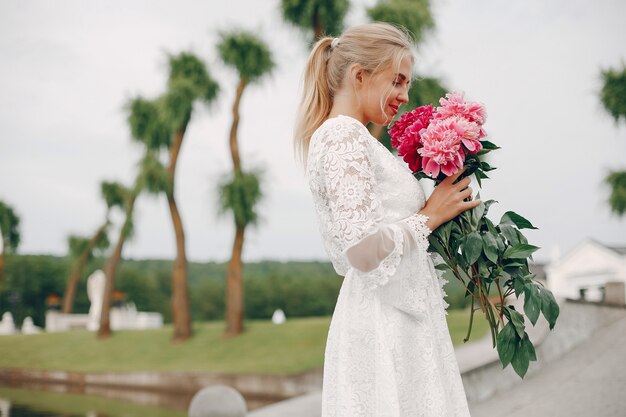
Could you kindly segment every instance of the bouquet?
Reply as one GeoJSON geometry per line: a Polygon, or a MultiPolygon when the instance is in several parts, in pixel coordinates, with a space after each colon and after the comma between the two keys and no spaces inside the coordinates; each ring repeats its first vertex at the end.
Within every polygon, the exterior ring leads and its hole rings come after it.
{"type": "MultiPolygon", "coordinates": [[[[429,237],[429,251],[439,255],[443,261],[434,267],[443,272],[444,281],[458,279],[466,289],[465,296],[471,298],[471,310],[467,335],[463,341],[469,340],[475,310],[481,309],[490,325],[493,348],[497,347],[499,358],[504,368],[510,363],[518,375],[523,379],[531,360],[536,360],[535,350],[525,330],[524,317],[513,305],[506,305],[508,296],[514,293],[517,298],[524,293],[523,311],[534,327],[541,311],[552,330],[560,311],[553,295],[529,270],[528,260],[539,247],[528,244],[521,229],[536,229],[527,219],[512,211],[507,211],[496,225],[487,216],[489,208],[496,200],[488,200],[438,227],[429,237]]],[[[485,154],[500,148],[485,139],[486,135],[483,125],[486,120],[485,106],[480,103],[465,101],[463,92],[454,91],[439,99],[440,107],[425,105],[403,114],[389,129],[391,143],[418,179],[427,178],[435,180],[435,187],[447,177],[465,168],[457,180],[473,175],[482,189],[481,179],[489,178],[485,173],[495,169],[482,159],[485,154]]]]}

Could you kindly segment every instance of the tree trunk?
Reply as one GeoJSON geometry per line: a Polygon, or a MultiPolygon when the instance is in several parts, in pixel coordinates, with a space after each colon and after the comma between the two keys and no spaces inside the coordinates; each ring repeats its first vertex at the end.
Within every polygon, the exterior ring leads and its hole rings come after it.
{"type": "Polygon", "coordinates": [[[244,237],[245,227],[237,226],[231,259],[228,265],[227,275],[226,298],[226,328],[225,337],[229,338],[237,335],[243,332],[244,304],[244,294],[242,268],[242,252],[244,241],[244,237]]]}
{"type": "Polygon", "coordinates": [[[241,78],[237,87],[235,99],[232,110],[233,120],[231,127],[230,133],[229,142],[234,169],[235,172],[241,172],[241,162],[239,152],[237,135],[238,131],[238,126],[240,118],[239,113],[239,109],[241,98],[247,83],[241,78]]]}
{"type": "Polygon", "coordinates": [[[101,339],[107,338],[111,336],[110,316],[110,312],[115,281],[116,271],[121,259],[124,245],[127,237],[126,231],[132,220],[132,214],[134,205],[138,192],[134,189],[126,208],[126,217],[119,236],[117,243],[104,268],[105,278],[105,286],[101,313],[100,320],[100,324],[97,337],[101,339]]]}
{"type": "Polygon", "coordinates": [[[91,238],[86,249],[75,262],[75,263],[70,276],[67,282],[64,294],[62,312],[65,314],[69,314],[72,312],[76,291],[82,270],[88,261],[91,253],[101,238],[109,222],[107,222],[101,226],[91,238]]]}
{"type": "Polygon", "coordinates": [[[320,20],[319,14],[319,10],[318,6],[315,6],[315,9],[312,16],[312,24],[314,32],[314,37],[315,35],[314,41],[316,42],[324,35],[323,31],[323,27],[320,20]]]}
{"type": "MultiPolygon", "coordinates": [[[[238,225],[234,216],[235,219],[236,231],[231,258],[228,266],[226,284],[226,324],[225,337],[231,337],[240,334],[243,330],[243,293],[242,264],[241,259],[244,240],[244,235],[245,225],[238,225]]],[[[239,153],[237,136],[239,119],[239,108],[242,95],[246,86],[246,81],[241,78],[237,88],[235,99],[232,110],[233,118],[230,134],[230,147],[233,164],[234,175],[241,173],[241,162],[239,153]]]]}
{"type": "Polygon", "coordinates": [[[174,188],[176,167],[185,132],[186,125],[176,131],[170,151],[170,163],[168,168],[168,172],[170,181],[170,189],[167,195],[169,208],[176,238],[176,244],[177,254],[174,262],[172,276],[172,298],[173,334],[173,341],[177,343],[188,339],[191,335],[191,321],[188,286],[187,284],[188,268],[186,256],[185,239],[184,231],[182,221],[174,195],[174,188]]]}

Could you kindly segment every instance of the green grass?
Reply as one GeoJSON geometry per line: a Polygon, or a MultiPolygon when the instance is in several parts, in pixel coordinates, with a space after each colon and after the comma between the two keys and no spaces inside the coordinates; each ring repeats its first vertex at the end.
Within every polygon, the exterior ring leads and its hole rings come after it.
{"type": "MultiPolygon", "coordinates": [[[[330,317],[291,318],[282,325],[275,325],[269,320],[246,320],[246,331],[240,336],[230,339],[223,339],[224,321],[194,323],[194,337],[178,346],[171,343],[171,328],[167,326],[158,330],[132,331],[117,331],[106,341],[97,340],[94,333],[83,331],[29,335],[3,336],[0,340],[0,368],[20,368],[93,372],[164,371],[208,371],[233,373],[292,374],[323,366],[324,352],[330,317]]],[[[469,315],[468,311],[450,310],[447,319],[454,345],[461,343],[466,334],[469,315]]],[[[476,340],[489,330],[479,310],[475,315],[471,341],[476,340]]]]}
{"type": "Polygon", "coordinates": [[[25,405],[32,410],[47,413],[53,412],[63,415],[85,415],[90,412],[97,411],[99,415],[105,415],[111,417],[184,417],[188,414],[183,411],[173,410],[160,407],[136,405],[130,402],[117,400],[90,395],[46,392],[7,388],[0,388],[0,398],[9,398],[12,403],[25,405]]]}

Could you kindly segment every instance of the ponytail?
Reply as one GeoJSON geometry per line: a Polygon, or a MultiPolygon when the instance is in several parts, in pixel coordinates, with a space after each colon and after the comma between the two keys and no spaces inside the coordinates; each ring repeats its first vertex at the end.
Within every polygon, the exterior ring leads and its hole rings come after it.
{"type": "Polygon", "coordinates": [[[301,100],[297,112],[293,135],[294,143],[294,154],[299,162],[306,168],[307,157],[310,140],[314,132],[324,121],[330,113],[332,106],[332,94],[330,90],[327,69],[327,65],[331,52],[332,37],[323,37],[315,43],[309,56],[301,82],[302,87],[301,100]]]}

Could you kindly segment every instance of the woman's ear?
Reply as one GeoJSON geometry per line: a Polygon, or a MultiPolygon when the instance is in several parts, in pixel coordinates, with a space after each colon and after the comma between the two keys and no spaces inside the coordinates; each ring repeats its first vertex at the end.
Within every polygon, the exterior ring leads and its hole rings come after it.
{"type": "Polygon", "coordinates": [[[352,64],[349,71],[350,75],[350,81],[357,87],[361,87],[365,82],[365,78],[366,74],[365,71],[360,64],[352,64]]]}

